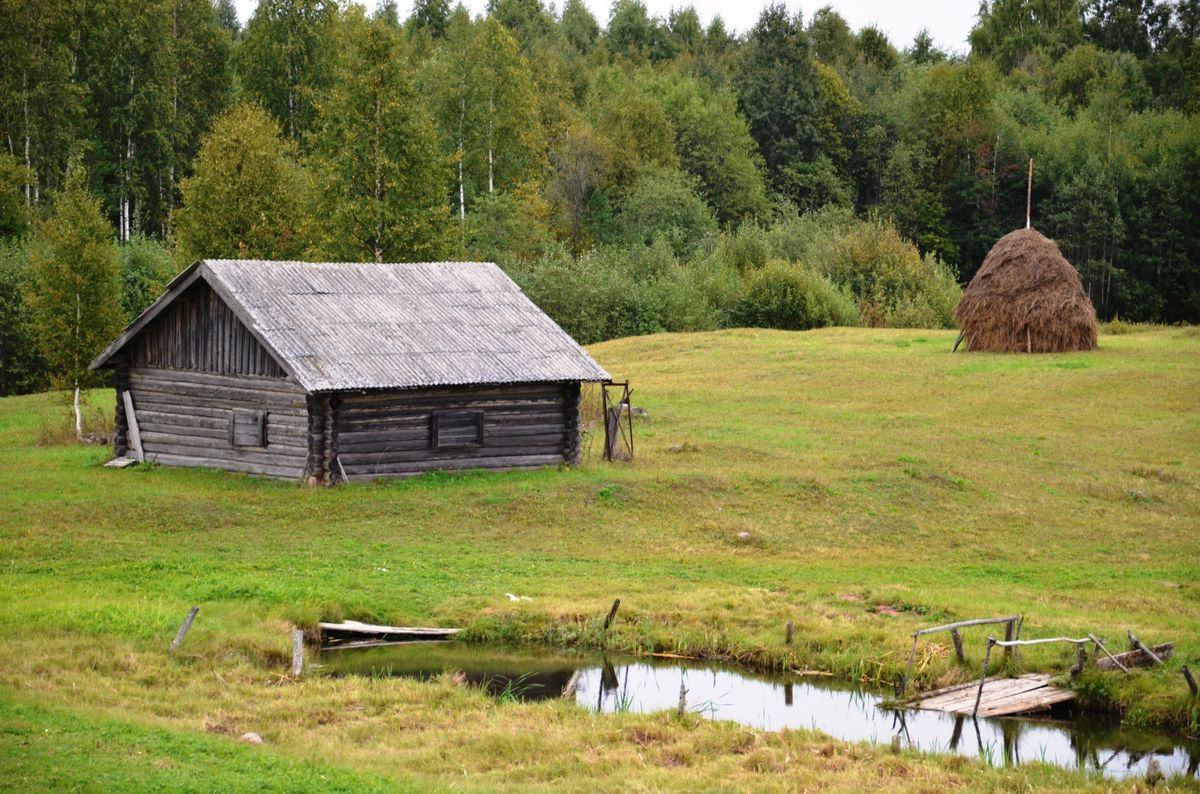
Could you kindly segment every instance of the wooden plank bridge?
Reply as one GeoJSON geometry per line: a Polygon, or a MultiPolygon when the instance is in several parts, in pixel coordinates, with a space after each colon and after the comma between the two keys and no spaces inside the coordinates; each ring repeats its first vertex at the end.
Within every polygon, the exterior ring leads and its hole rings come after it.
{"type": "Polygon", "coordinates": [[[981,692],[979,680],[963,683],[921,694],[907,701],[905,705],[911,708],[966,715],[975,714],[982,717],[993,717],[1028,713],[1047,710],[1053,705],[1074,699],[1075,692],[1051,686],[1052,676],[1047,674],[1028,674],[1015,678],[990,677],[984,681],[981,692]],[[977,698],[979,704],[976,712],[977,698]]]}

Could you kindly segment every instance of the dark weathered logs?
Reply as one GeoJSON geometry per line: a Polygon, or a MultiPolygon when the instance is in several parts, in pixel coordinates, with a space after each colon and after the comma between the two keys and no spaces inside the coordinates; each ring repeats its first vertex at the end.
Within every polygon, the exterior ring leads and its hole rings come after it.
{"type": "Polygon", "coordinates": [[[129,368],[124,358],[116,362],[114,369],[114,376],[116,395],[117,393],[114,438],[114,457],[118,458],[126,456],[128,452],[128,425],[125,413],[125,406],[121,394],[129,389],[129,368]]]}
{"type": "Polygon", "coordinates": [[[491,468],[496,469],[532,467],[578,459],[578,384],[519,384],[510,386],[468,387],[343,394],[334,421],[337,444],[336,458],[350,479],[403,476],[435,469],[491,468]]]}
{"type": "Polygon", "coordinates": [[[581,388],[579,383],[571,383],[565,387],[563,401],[563,414],[565,437],[563,456],[566,462],[571,465],[577,465],[580,461],[581,438],[580,417],[581,395],[581,388]]]}

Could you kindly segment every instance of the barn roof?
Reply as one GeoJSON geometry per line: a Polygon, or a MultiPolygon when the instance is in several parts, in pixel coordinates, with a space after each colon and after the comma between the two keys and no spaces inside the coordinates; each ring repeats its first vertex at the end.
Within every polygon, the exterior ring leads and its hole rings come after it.
{"type": "Polygon", "coordinates": [[[575,341],[533,303],[501,269],[492,263],[321,263],[251,260],[200,260],[172,280],[165,293],[92,362],[91,369],[102,367],[181,293],[198,280],[206,281],[280,364],[308,392],[362,389],[397,389],[457,385],[609,380],[610,376],[575,341]]]}

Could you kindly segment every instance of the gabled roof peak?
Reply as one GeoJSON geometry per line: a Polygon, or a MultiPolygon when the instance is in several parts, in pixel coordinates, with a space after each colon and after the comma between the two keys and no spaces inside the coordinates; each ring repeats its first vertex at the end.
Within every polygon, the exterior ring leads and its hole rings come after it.
{"type": "Polygon", "coordinates": [[[324,263],[260,260],[203,260],[193,264],[171,282],[163,296],[127,328],[90,366],[100,368],[197,279],[206,281],[288,373],[309,392],[526,382],[607,381],[610,376],[570,337],[526,297],[517,285],[496,265],[482,262],[378,263],[324,263]]]}

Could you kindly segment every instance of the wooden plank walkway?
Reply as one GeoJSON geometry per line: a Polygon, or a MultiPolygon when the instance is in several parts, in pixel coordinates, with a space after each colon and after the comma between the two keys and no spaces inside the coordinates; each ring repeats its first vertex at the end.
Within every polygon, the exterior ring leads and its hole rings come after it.
{"type": "Polygon", "coordinates": [[[318,624],[321,632],[322,646],[328,648],[370,647],[376,645],[404,642],[425,642],[447,640],[462,630],[457,628],[402,627],[369,624],[353,621],[346,621],[342,623],[332,623],[322,622],[318,624]]]}
{"type": "MultiPolygon", "coordinates": [[[[977,716],[988,717],[1001,716],[1048,710],[1052,705],[1075,699],[1074,691],[1060,689],[1050,686],[1052,676],[1047,674],[1028,674],[1015,678],[991,677],[985,680],[977,716]]],[[[940,711],[953,714],[971,715],[975,708],[976,699],[979,693],[979,681],[977,680],[921,694],[908,701],[907,706],[917,709],[940,711]]]]}

